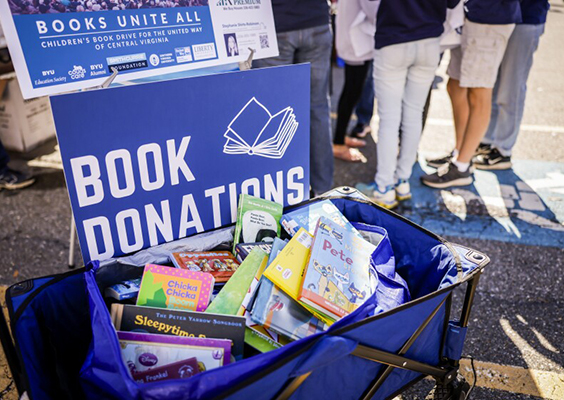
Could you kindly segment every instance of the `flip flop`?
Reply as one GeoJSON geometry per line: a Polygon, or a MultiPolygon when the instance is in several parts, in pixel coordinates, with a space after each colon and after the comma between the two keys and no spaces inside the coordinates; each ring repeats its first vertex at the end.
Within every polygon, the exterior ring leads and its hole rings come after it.
{"type": "Polygon", "coordinates": [[[367,161],[366,157],[357,149],[351,148],[345,146],[341,147],[337,147],[333,146],[333,154],[335,158],[345,161],[350,162],[359,162],[366,163],[367,161]]]}
{"type": "Polygon", "coordinates": [[[357,148],[366,146],[366,141],[361,139],[350,137],[346,136],[348,137],[345,137],[345,145],[347,145],[349,147],[357,148]]]}

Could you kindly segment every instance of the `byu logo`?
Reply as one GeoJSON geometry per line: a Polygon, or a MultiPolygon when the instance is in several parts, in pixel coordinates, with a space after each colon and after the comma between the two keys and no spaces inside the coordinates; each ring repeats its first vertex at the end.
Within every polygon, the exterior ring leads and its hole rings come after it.
{"type": "Polygon", "coordinates": [[[253,97],[231,121],[224,135],[227,139],[223,152],[226,154],[242,154],[255,155],[268,158],[279,159],[283,157],[285,152],[293,138],[299,125],[297,121],[292,107],[287,107],[273,115],[269,111],[266,107],[259,102],[253,97]]]}

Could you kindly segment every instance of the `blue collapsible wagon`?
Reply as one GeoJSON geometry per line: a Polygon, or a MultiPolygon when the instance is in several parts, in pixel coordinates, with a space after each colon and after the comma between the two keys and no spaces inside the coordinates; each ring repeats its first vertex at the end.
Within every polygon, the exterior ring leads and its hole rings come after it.
{"type": "MultiPolygon", "coordinates": [[[[279,349],[243,360],[218,369],[207,371],[188,379],[139,384],[133,381],[121,358],[118,340],[102,295],[106,286],[138,275],[146,262],[163,262],[155,248],[144,250],[135,255],[101,263],[93,262],[84,268],[57,275],[28,280],[11,286],[6,293],[12,336],[2,315],[0,330],[2,342],[18,392],[32,399],[250,399],[382,399],[393,398],[426,376],[432,376],[438,383],[430,396],[437,399],[465,399],[469,386],[459,375],[458,370],[472,304],[479,276],[490,260],[480,252],[453,244],[400,216],[377,206],[353,189],[341,188],[291,208],[297,208],[324,198],[330,199],[350,221],[382,226],[387,230],[395,256],[396,270],[408,284],[413,300],[389,311],[375,314],[375,296],[371,297],[353,313],[340,320],[326,331],[289,344],[279,349]],[[465,284],[465,293],[460,316],[451,315],[454,289],[465,284]]],[[[198,250],[207,250],[229,245],[233,228],[226,228],[182,239],[183,244],[198,250]]]]}

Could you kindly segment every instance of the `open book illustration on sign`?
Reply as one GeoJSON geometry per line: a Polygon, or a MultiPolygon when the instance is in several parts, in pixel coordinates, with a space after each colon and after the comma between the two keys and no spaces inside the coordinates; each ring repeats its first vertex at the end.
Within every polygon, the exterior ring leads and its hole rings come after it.
{"type": "Polygon", "coordinates": [[[227,130],[224,135],[227,139],[223,151],[227,154],[248,154],[277,159],[282,158],[294,135],[299,125],[297,121],[292,107],[287,107],[273,115],[269,111],[266,107],[252,97],[230,123],[227,130]]]}

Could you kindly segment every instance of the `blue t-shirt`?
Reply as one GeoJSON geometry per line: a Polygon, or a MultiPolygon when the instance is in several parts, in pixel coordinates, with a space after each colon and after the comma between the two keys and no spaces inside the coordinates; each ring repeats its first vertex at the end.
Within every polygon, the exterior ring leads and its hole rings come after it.
{"type": "MultiPolygon", "coordinates": [[[[377,13],[377,26],[375,36],[375,48],[379,49],[386,46],[419,40],[438,37],[443,33],[444,29],[443,25],[446,17],[446,11],[447,7],[452,8],[458,4],[459,0],[382,0],[377,13]]],[[[342,1],[351,1],[349,0],[339,0],[342,1]]]]}
{"type": "Polygon", "coordinates": [[[330,20],[330,6],[328,0],[272,0],[276,32],[284,32],[315,27],[317,26],[329,24],[330,20]]]}
{"type": "Polygon", "coordinates": [[[521,22],[521,15],[520,0],[466,0],[465,5],[466,18],[472,22],[484,24],[488,24],[497,25],[519,23],[521,22]]]}
{"type": "Polygon", "coordinates": [[[522,24],[544,24],[546,21],[548,11],[550,7],[548,0],[521,0],[522,24]]]}

